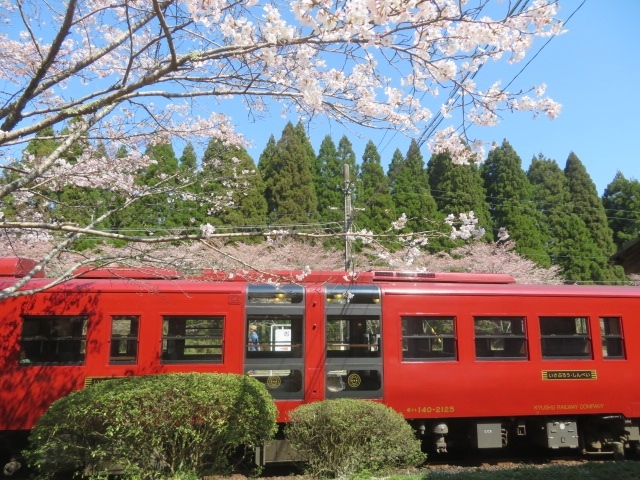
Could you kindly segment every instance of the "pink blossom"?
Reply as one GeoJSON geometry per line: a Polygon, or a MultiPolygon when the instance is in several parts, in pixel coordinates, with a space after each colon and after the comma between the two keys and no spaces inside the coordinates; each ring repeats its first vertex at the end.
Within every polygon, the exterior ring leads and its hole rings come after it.
{"type": "MultiPolygon", "coordinates": [[[[241,99],[252,114],[264,115],[271,110],[304,118],[327,117],[339,122],[413,133],[422,132],[437,111],[448,121],[428,142],[433,153],[448,151],[456,163],[480,162],[485,146],[464,135],[468,124],[495,125],[505,111],[528,111],[555,119],[561,106],[545,95],[543,86],[510,93],[497,82],[483,91],[469,75],[490,61],[520,62],[527,54],[535,38],[562,33],[555,0],[536,0],[520,11],[509,11],[510,4],[470,3],[453,0],[295,0],[286,3],[263,0],[175,0],[168,9],[154,9],[151,2],[84,0],[77,2],[26,0],[17,2],[0,1],[0,19],[6,27],[0,35],[0,92],[4,101],[0,109],[0,160],[18,165],[15,179],[0,186],[0,201],[10,197],[21,207],[4,233],[7,248],[14,248],[17,237],[27,245],[47,244],[51,232],[60,231],[60,225],[48,223],[35,206],[43,188],[56,190],[70,184],[119,190],[130,204],[154,193],[166,194],[168,201],[186,194],[181,187],[169,188],[169,177],[157,178],[153,189],[135,187],[134,174],[151,163],[142,153],[151,145],[179,139],[192,141],[218,139],[227,145],[244,146],[249,142],[234,130],[234,120],[226,114],[226,99],[241,99]],[[48,127],[54,130],[55,150],[38,158],[16,154],[48,127]],[[69,148],[82,143],[82,154],[69,161],[69,148]],[[120,146],[128,153],[124,156],[115,155],[120,146]]],[[[68,234],[39,258],[48,265],[65,251],[74,235],[107,235],[95,227],[102,217],[86,225],[64,225],[68,234]]],[[[244,183],[239,173],[225,183],[226,193],[192,200],[208,204],[212,214],[233,204],[232,191],[244,183]]],[[[473,238],[480,230],[470,224],[457,226],[457,236],[473,238]]],[[[410,240],[401,237],[413,262],[417,257],[416,243],[422,234],[410,240]]],[[[352,237],[373,246],[376,242],[370,232],[359,232],[352,237]]],[[[287,234],[285,227],[282,232],[266,235],[281,242],[287,234]]],[[[145,243],[146,235],[128,239],[145,243]]],[[[203,234],[216,236],[205,224],[203,234]]],[[[175,179],[182,186],[186,179],[175,179]]]]}

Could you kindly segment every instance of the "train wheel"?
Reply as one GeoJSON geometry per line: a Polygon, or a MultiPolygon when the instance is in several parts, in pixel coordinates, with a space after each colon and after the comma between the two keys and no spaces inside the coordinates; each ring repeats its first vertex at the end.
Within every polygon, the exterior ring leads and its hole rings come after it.
{"type": "Polygon", "coordinates": [[[621,461],[625,459],[625,455],[624,444],[621,442],[611,442],[611,446],[614,456],[614,460],[619,461],[621,461]]]}

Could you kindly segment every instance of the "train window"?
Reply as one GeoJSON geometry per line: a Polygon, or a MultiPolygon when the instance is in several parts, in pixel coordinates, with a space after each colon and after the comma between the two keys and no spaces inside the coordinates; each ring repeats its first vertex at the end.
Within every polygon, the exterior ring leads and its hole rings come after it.
{"type": "Polygon", "coordinates": [[[410,361],[433,360],[455,360],[457,356],[457,346],[456,348],[454,317],[416,316],[404,316],[402,320],[402,332],[403,360],[410,361]]]}
{"type": "Polygon", "coordinates": [[[326,375],[326,394],[327,398],[372,398],[371,392],[375,392],[377,397],[382,385],[382,377],[380,368],[374,368],[366,369],[362,368],[356,369],[355,367],[347,369],[328,369],[326,375]]]}
{"type": "Polygon", "coordinates": [[[246,370],[245,373],[263,384],[274,399],[300,399],[302,395],[303,378],[302,369],[291,369],[281,368],[277,369],[267,368],[254,369],[246,370]]]}
{"type": "Polygon", "coordinates": [[[110,361],[111,364],[135,364],[137,360],[138,346],[138,332],[139,318],[136,316],[113,316],[111,330],[110,361]]]}
{"type": "Polygon", "coordinates": [[[247,314],[247,330],[248,334],[246,347],[247,353],[247,358],[264,358],[269,357],[300,358],[302,354],[302,331],[303,315],[265,314],[247,314]]]}
{"type": "Polygon", "coordinates": [[[162,354],[162,363],[182,363],[186,362],[209,363],[220,363],[222,359],[223,327],[223,317],[175,316],[164,316],[163,321],[162,354]]]}
{"type": "Polygon", "coordinates": [[[302,304],[304,296],[302,287],[298,285],[284,285],[277,287],[266,284],[258,284],[249,286],[248,293],[248,301],[249,305],[273,306],[290,305],[298,305],[302,304]]]}
{"type": "Polygon", "coordinates": [[[591,343],[588,326],[588,319],[585,317],[574,317],[555,316],[551,317],[540,317],[541,345],[543,358],[566,358],[587,359],[591,359],[591,343]]]}
{"type": "Polygon", "coordinates": [[[602,342],[602,350],[604,359],[608,358],[617,359],[624,358],[624,346],[621,325],[621,319],[617,317],[600,317],[600,327],[602,342]]]}
{"type": "Polygon", "coordinates": [[[346,287],[343,285],[334,285],[326,287],[326,304],[331,306],[344,305],[378,305],[380,302],[380,291],[378,287],[365,285],[357,285],[346,287]]]}
{"type": "Polygon", "coordinates": [[[380,315],[327,315],[326,340],[327,356],[336,358],[341,357],[380,357],[380,315]]]}
{"type": "Polygon", "coordinates": [[[512,317],[484,316],[482,317],[474,317],[476,358],[481,359],[527,359],[527,346],[525,334],[525,322],[523,317],[512,317]]]}
{"type": "Polygon", "coordinates": [[[88,316],[24,316],[23,327],[21,342],[20,365],[38,364],[77,365],[84,363],[86,350],[87,322],[88,316]]]}

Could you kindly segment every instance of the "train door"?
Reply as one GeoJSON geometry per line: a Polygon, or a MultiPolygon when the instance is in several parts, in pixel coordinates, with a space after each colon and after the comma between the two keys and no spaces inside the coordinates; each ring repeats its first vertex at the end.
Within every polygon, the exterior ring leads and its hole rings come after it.
{"type": "Polygon", "coordinates": [[[303,287],[296,285],[284,285],[279,287],[262,284],[248,286],[247,293],[245,328],[246,335],[245,350],[245,373],[262,382],[276,400],[303,399],[303,331],[305,307],[303,287]]]}
{"type": "Polygon", "coordinates": [[[325,347],[326,351],[325,362],[325,398],[383,398],[383,381],[381,333],[381,300],[379,287],[372,285],[330,285],[325,288],[325,347]]]}

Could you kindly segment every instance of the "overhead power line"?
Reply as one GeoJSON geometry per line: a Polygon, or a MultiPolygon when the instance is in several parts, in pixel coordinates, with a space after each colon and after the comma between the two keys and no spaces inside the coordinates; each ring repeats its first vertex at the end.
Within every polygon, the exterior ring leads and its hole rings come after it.
{"type": "MultiPolygon", "coordinates": [[[[421,146],[433,135],[444,119],[442,114],[439,110],[432,118],[419,138],[417,143],[421,146]]],[[[555,34],[551,36],[523,66],[506,85],[504,88],[505,90],[526,70],[542,51],[556,36],[555,34]]],[[[514,14],[517,10],[519,14],[525,9],[531,0],[520,0],[512,7],[507,16],[514,14]]],[[[564,25],[568,24],[571,19],[582,7],[587,1],[583,0],[565,20],[564,25]]],[[[458,83],[452,90],[448,97],[448,101],[453,99],[460,92],[460,86],[458,83]]],[[[468,75],[464,77],[463,82],[469,78],[473,79],[479,72],[482,67],[482,64],[476,71],[468,73],[468,75]]],[[[493,47],[486,50],[494,50],[493,47]]]]}

